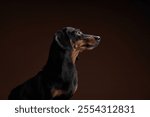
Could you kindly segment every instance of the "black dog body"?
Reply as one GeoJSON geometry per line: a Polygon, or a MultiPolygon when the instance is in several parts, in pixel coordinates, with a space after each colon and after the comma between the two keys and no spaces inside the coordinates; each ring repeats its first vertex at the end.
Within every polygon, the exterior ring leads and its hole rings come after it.
{"type": "Polygon", "coordinates": [[[84,34],[77,29],[69,27],[66,27],[56,33],[50,49],[49,57],[47,63],[43,69],[43,70],[39,72],[36,76],[30,79],[12,90],[8,98],[9,99],[19,99],[17,100],[27,99],[70,99],[75,92],[77,88],[78,80],[77,75],[77,71],[75,65],[75,61],[79,53],[83,51],[84,50],[90,50],[94,48],[99,44],[100,38],[99,36],[90,35],[84,34]]]}

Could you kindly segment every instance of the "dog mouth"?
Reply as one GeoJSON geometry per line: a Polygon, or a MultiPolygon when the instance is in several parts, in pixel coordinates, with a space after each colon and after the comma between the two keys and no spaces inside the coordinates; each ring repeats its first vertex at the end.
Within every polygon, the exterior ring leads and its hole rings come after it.
{"type": "Polygon", "coordinates": [[[98,46],[98,43],[94,44],[85,44],[81,47],[87,48],[85,49],[89,50],[93,49],[98,46]]]}
{"type": "Polygon", "coordinates": [[[93,49],[99,45],[100,41],[100,39],[98,38],[94,39],[96,38],[89,40],[82,45],[85,49],[89,50],[93,49]]]}
{"type": "Polygon", "coordinates": [[[88,48],[93,47],[95,45],[88,44],[83,45],[88,48]]]}

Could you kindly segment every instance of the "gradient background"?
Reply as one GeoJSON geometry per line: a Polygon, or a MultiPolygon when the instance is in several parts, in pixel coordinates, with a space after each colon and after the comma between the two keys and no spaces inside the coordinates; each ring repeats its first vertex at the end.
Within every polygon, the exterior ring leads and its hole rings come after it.
{"type": "Polygon", "coordinates": [[[0,5],[0,99],[6,99],[11,89],[38,73],[43,67],[47,61],[49,49],[55,32],[65,26],[70,26],[78,28],[87,33],[92,34],[100,35],[102,39],[100,46],[92,51],[85,52],[80,55],[79,61],[76,62],[77,66],[79,78],[79,87],[72,99],[150,99],[150,0],[120,0],[120,2],[108,0],[90,1],[86,0],[62,1],[55,0],[55,2],[42,1],[18,2],[1,2],[0,5]]]}

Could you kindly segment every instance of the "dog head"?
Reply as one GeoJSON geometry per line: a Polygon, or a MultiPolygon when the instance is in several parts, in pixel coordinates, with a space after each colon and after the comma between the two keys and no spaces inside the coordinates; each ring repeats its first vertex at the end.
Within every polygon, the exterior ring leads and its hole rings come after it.
{"type": "Polygon", "coordinates": [[[60,30],[55,33],[55,39],[59,46],[64,49],[72,49],[79,50],[79,52],[81,52],[85,50],[91,50],[98,46],[100,42],[100,36],[91,35],[89,34],[85,34],[78,29],[76,29],[72,27],[67,27],[63,28],[62,30],[60,30]]]}

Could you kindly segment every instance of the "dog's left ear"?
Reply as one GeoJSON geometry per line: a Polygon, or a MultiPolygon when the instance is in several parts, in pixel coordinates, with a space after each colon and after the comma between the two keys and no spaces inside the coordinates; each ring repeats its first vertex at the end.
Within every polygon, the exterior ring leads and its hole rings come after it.
{"type": "Polygon", "coordinates": [[[55,33],[55,37],[54,37],[59,46],[64,49],[71,49],[72,47],[70,41],[70,40],[65,32],[61,30],[60,30],[55,33]]]}

